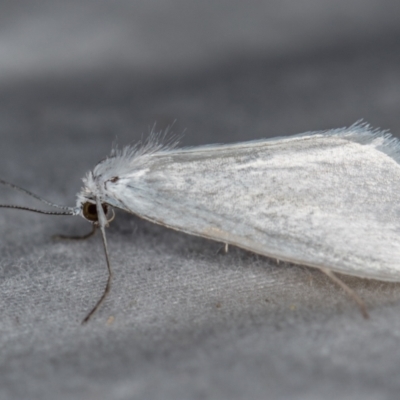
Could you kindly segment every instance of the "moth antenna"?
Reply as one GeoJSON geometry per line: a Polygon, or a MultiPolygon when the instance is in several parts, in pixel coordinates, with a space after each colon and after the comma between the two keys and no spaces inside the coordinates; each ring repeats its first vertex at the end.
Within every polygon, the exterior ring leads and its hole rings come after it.
{"type": "Polygon", "coordinates": [[[319,268],[322,272],[326,274],[330,279],[338,285],[356,302],[359,307],[360,311],[362,315],[365,319],[369,319],[369,314],[366,307],[365,302],[359,297],[357,293],[353,290],[333,273],[331,270],[323,268],[319,268]]]}
{"type": "Polygon", "coordinates": [[[59,215],[63,216],[68,215],[75,215],[74,209],[70,208],[63,208],[68,211],[59,212],[53,211],[46,211],[27,207],[14,205],[0,204],[0,208],[5,208],[22,210],[29,211],[41,214],[52,215],[59,215]]]}
{"type": "MultiPolygon", "coordinates": [[[[49,201],[48,201],[33,193],[27,190],[16,185],[0,179],[0,184],[7,186],[17,191],[19,191],[42,202],[43,203],[52,207],[72,211],[71,207],[64,206],[58,205],[49,201]]],[[[31,209],[23,208],[33,212],[35,210],[31,209]]],[[[57,215],[64,215],[62,214],[54,214],[57,215]]],[[[65,214],[68,215],[70,214],[65,214]]]]}
{"type": "Polygon", "coordinates": [[[101,305],[107,296],[111,288],[112,274],[113,276],[110,262],[106,237],[105,231],[105,227],[108,223],[105,216],[101,203],[98,197],[96,199],[96,205],[98,217],[98,224],[100,228],[103,244],[105,255],[108,272],[108,277],[106,285],[104,291],[102,295],[93,308],[87,315],[82,322],[82,324],[87,323],[92,316],[98,309],[101,305]]]}

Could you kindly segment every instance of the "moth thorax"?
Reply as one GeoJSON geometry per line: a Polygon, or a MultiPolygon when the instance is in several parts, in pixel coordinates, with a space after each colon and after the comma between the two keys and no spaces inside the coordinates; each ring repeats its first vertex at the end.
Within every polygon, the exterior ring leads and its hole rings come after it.
{"type": "MultiPolygon", "coordinates": [[[[85,202],[82,207],[82,213],[84,217],[88,220],[93,222],[97,222],[98,220],[98,216],[96,204],[85,202]]],[[[101,205],[105,215],[107,215],[108,211],[108,207],[107,204],[103,204],[101,205]]]]}

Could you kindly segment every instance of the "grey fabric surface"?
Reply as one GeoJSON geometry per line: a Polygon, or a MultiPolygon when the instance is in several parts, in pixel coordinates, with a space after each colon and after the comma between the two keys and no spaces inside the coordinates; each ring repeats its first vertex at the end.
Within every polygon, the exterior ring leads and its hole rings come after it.
{"type": "MultiPolygon", "coordinates": [[[[101,294],[106,280],[106,266],[99,235],[84,242],[53,241],[52,234],[85,234],[91,227],[78,217],[53,217],[0,209],[0,399],[367,399],[397,399],[400,386],[400,285],[352,278],[343,279],[366,300],[372,319],[364,321],[355,304],[320,272],[308,268],[280,263],[232,247],[227,255],[221,254],[222,244],[184,235],[119,212],[107,232],[115,276],[110,297],[86,327],[79,324],[101,294]]],[[[175,121],[174,133],[185,133],[181,145],[239,141],[344,126],[364,118],[373,125],[389,129],[397,136],[400,131],[399,105],[400,101],[400,35],[378,19],[383,28],[360,32],[327,47],[305,45],[308,51],[252,52],[242,57],[226,52],[224,62],[185,73],[148,74],[122,64],[97,71],[71,68],[71,73],[33,74],[14,72],[22,79],[3,80],[0,93],[0,176],[59,203],[73,206],[82,176],[109,152],[115,137],[121,145],[136,141],[156,123],[160,130],[175,121]]],[[[39,206],[20,194],[1,188],[1,202],[39,206]]],[[[273,15],[266,6],[265,21],[272,21],[273,15]]],[[[358,2],[348,2],[355,9],[358,2]]]]}

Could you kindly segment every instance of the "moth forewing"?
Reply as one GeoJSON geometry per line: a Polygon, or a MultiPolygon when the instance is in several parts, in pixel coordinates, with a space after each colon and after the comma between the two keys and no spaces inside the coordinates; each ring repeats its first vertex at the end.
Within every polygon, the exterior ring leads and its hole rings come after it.
{"type": "Polygon", "coordinates": [[[291,138],[260,141],[231,145],[208,146],[185,150],[170,150],[149,155],[145,161],[139,159],[133,172],[120,176],[115,186],[108,183],[106,197],[108,203],[149,220],[177,230],[234,245],[268,256],[314,267],[328,268],[345,274],[391,281],[400,281],[400,245],[398,239],[400,231],[400,169],[392,150],[399,145],[384,134],[372,130],[365,126],[355,126],[346,130],[323,133],[299,135],[291,138]]]}

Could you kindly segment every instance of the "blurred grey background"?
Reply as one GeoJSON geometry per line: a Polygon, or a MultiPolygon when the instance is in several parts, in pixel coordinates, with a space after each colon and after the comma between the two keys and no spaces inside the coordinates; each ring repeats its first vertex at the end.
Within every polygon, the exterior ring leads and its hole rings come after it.
{"type": "Polygon", "coordinates": [[[245,3],[228,0],[199,2],[176,0],[137,2],[126,0],[112,2],[108,0],[86,1],[71,0],[67,2],[52,0],[34,1],[22,0],[17,2],[3,1],[1,17],[0,64],[2,80],[12,78],[31,77],[40,78],[48,74],[60,77],[66,74],[78,73],[109,72],[111,68],[123,68],[137,74],[159,74],[164,75],[199,72],[220,66],[224,62],[255,57],[272,58],[300,55],[332,47],[374,41],[396,34],[398,27],[398,2],[386,0],[348,1],[341,0],[335,1],[302,0],[298,1],[272,0],[268,1],[250,0],[245,3]]]}
{"type": "MultiPolygon", "coordinates": [[[[84,234],[90,226],[77,218],[51,217],[0,209],[0,399],[397,399],[400,387],[400,285],[350,278],[343,278],[367,302],[372,318],[365,322],[354,304],[331,282],[315,270],[281,263],[232,248],[226,256],[220,253],[222,245],[168,230],[120,212],[107,232],[115,277],[108,301],[86,327],[79,323],[101,294],[106,280],[106,268],[99,236],[80,243],[53,241],[52,234],[84,234]]],[[[182,145],[240,141],[350,125],[361,118],[398,136],[400,95],[400,3],[388,0],[208,1],[177,0],[119,1],[102,0],[0,1],[0,176],[61,204],[74,205],[81,177],[110,151],[112,141],[122,144],[134,143],[153,129],[161,130],[172,124],[174,133],[183,135],[182,145]]],[[[39,206],[20,194],[0,188],[0,202],[39,206]]]]}

